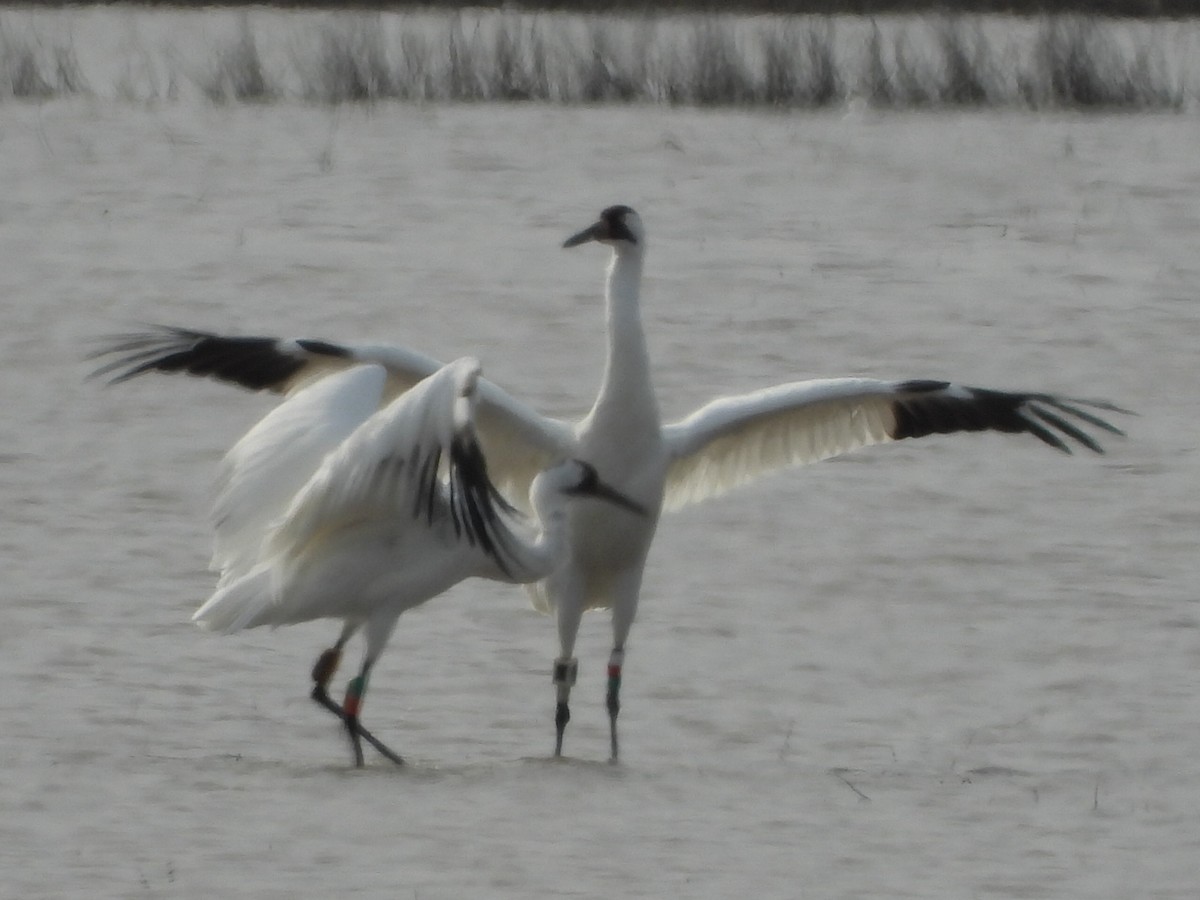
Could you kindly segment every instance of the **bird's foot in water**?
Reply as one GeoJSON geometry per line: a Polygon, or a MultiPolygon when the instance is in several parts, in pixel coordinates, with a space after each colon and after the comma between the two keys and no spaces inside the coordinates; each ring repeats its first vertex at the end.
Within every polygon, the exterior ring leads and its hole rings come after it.
{"type": "Polygon", "coordinates": [[[311,694],[312,699],[338,717],[346,727],[355,750],[356,767],[362,767],[364,763],[361,750],[361,746],[355,736],[366,741],[383,756],[399,766],[404,764],[404,759],[389,748],[369,731],[361,725],[357,717],[358,708],[361,703],[361,694],[355,697],[353,713],[350,713],[330,697],[327,691],[328,681],[336,670],[340,655],[340,648],[330,648],[323,652],[314,666],[312,675],[314,684],[311,694]]]}
{"type": "Polygon", "coordinates": [[[569,705],[564,701],[556,703],[555,723],[556,729],[556,738],[554,755],[556,758],[562,756],[562,748],[566,725],[569,723],[570,718],[569,705]]]}
{"type": "MultiPolygon", "coordinates": [[[[357,715],[350,717],[343,708],[330,697],[323,686],[318,685],[313,688],[311,698],[337,716],[346,726],[349,731],[350,725],[350,719],[353,718],[355,731],[360,738],[364,740],[383,756],[397,765],[405,765],[402,757],[393,751],[377,738],[358,721],[357,715]]],[[[362,751],[356,754],[356,765],[361,767],[363,764],[359,757],[362,751]]]]}
{"type": "Polygon", "coordinates": [[[578,659],[571,657],[560,657],[553,662],[552,679],[556,689],[556,703],[555,722],[556,732],[555,757],[561,757],[563,741],[566,727],[570,720],[569,701],[570,690],[576,682],[578,674],[578,659]]]}

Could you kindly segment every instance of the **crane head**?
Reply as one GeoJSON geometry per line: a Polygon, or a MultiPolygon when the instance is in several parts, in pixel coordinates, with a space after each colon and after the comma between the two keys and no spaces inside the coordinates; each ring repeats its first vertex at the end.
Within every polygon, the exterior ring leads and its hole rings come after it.
{"type": "Polygon", "coordinates": [[[623,244],[640,248],[644,243],[644,232],[640,218],[634,210],[628,206],[618,205],[606,208],[595,223],[567,239],[563,244],[563,248],[571,248],[590,241],[594,241],[615,247],[623,244]]]}

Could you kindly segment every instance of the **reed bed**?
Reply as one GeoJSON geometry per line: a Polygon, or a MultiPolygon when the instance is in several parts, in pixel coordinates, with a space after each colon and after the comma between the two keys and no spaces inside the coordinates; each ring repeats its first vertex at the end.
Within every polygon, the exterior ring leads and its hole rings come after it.
{"type": "Polygon", "coordinates": [[[85,92],[85,82],[72,45],[68,43],[45,44],[39,40],[12,36],[4,27],[0,26],[0,95],[21,99],[42,99],[85,92]]]}
{"type": "Polygon", "coordinates": [[[845,17],[778,17],[642,15],[609,17],[519,13],[345,13],[318,15],[274,11],[262,15],[228,14],[225,29],[194,39],[187,54],[176,45],[139,48],[143,56],[155,58],[135,84],[128,71],[108,84],[83,69],[71,34],[46,35],[31,27],[12,28],[0,17],[0,97],[39,99],[86,93],[152,100],[173,100],[184,83],[215,104],[289,100],[323,104],[363,103],[390,100],[425,102],[535,102],[561,104],[639,103],[705,107],[810,109],[860,102],[878,108],[985,107],[1127,111],[1177,109],[1194,103],[1198,92],[1189,68],[1200,27],[1191,26],[1191,43],[1179,40],[1179,22],[1133,27],[1124,21],[1075,16],[1049,17],[1034,21],[965,16],[874,20],[845,17]]]}

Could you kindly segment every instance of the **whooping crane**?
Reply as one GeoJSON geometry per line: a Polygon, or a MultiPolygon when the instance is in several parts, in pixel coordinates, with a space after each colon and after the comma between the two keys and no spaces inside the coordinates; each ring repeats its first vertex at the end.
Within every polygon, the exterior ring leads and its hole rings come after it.
{"type": "Polygon", "coordinates": [[[534,522],[508,504],[491,483],[474,428],[479,363],[467,357],[443,367],[380,409],[387,379],[386,369],[373,363],[342,371],[300,390],[264,418],[237,443],[223,462],[215,514],[217,536],[213,567],[222,571],[218,589],[192,616],[200,627],[224,633],[265,625],[280,626],[330,617],[345,622],[336,643],[322,654],[314,667],[312,698],[342,718],[352,742],[356,766],[363,766],[360,734],[396,764],[403,760],[361,727],[358,718],[371,670],[403,613],[470,577],[523,584],[546,577],[565,557],[568,504],[588,496],[606,501],[632,522],[645,517],[642,507],[601,482],[589,463],[569,459],[544,470],[532,480],[528,500],[537,517],[534,522]],[[341,707],[326,692],[346,642],[361,628],[365,628],[366,648],[359,674],[350,681],[341,707]]]}
{"type": "MultiPolygon", "coordinates": [[[[783,466],[816,462],[871,444],[962,431],[1024,432],[1065,453],[1070,440],[1100,454],[1102,448],[1081,425],[1120,435],[1121,431],[1092,411],[1127,412],[1110,403],[1038,393],[997,391],[932,380],[885,381],[866,378],[835,378],[788,383],[714,400],[677,422],[661,423],[638,303],[647,236],[639,216],[626,205],[606,208],[595,223],[566,240],[564,248],[595,241],[612,248],[606,283],[607,346],[603,380],[590,413],[573,423],[543,416],[486,379],[479,384],[478,433],[494,479],[509,498],[518,498],[538,470],[552,460],[567,457],[587,460],[611,483],[649,512],[633,521],[624,511],[594,503],[569,509],[567,563],[531,589],[535,606],[556,616],[560,653],[554,662],[556,755],[560,755],[578,663],[573,655],[581,615],[586,608],[611,607],[613,646],[609,659],[607,696],[612,758],[618,757],[617,721],[624,648],[636,611],[644,564],[662,508],[673,509],[711,497],[783,466]]],[[[122,337],[95,355],[116,357],[98,371],[120,382],[147,372],[180,372],[286,394],[332,371],[371,362],[387,369],[386,400],[439,368],[436,360],[407,348],[270,337],[232,337],[168,327],[122,337]]]]}

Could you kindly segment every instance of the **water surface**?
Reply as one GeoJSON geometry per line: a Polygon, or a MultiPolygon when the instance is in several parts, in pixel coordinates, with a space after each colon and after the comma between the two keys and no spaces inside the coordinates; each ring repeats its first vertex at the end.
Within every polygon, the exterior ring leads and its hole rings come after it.
{"type": "Polygon", "coordinates": [[[1190,897],[1200,876],[1197,556],[1197,286],[1200,282],[1200,123],[1192,117],[756,116],[647,109],[371,108],[140,106],[84,100],[0,106],[0,232],[6,410],[0,488],[8,519],[0,654],[3,894],[15,897],[603,897],[1190,897]],[[663,411],[673,419],[715,395],[816,375],[954,378],[967,383],[1111,398],[1139,412],[1105,457],[1060,455],[1025,437],[952,436],[873,449],[781,476],[663,519],[627,659],[622,764],[606,765],[606,616],[585,617],[567,761],[550,762],[554,630],[515,589],[470,583],[405,617],[375,676],[363,718],[413,762],[401,771],[377,759],[357,773],[334,722],[307,699],[309,665],[336,632],[331,622],[219,639],[193,629],[187,617],[211,590],[205,513],[216,460],[272,401],[212,384],[158,377],[111,389],[85,380],[88,339],[151,320],[242,332],[403,342],[444,358],[476,353],[490,376],[550,414],[584,412],[601,373],[601,250],[559,251],[561,240],[617,201],[638,207],[651,231],[644,310],[663,411]]]}

